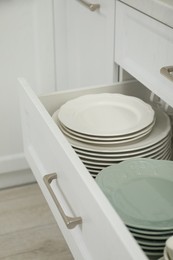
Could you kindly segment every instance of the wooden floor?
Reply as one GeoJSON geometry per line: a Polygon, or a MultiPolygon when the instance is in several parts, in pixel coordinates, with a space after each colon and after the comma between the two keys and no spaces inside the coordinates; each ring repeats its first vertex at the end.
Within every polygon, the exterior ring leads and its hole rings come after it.
{"type": "Polygon", "coordinates": [[[55,221],[37,184],[32,184],[24,186],[8,189],[0,191],[0,259],[7,260],[72,260],[73,258],[61,234],[55,221]]]}

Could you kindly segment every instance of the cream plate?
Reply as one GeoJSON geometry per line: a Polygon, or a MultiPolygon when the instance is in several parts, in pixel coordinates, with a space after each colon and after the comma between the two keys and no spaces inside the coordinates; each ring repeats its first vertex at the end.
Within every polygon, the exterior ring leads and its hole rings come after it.
{"type": "Polygon", "coordinates": [[[107,143],[120,141],[127,140],[126,142],[129,140],[134,140],[139,138],[144,135],[149,133],[152,129],[155,123],[155,116],[152,123],[143,129],[134,133],[121,136],[95,136],[83,134],[72,130],[68,128],[64,125],[60,123],[59,118],[59,109],[53,113],[52,117],[56,124],[60,127],[63,132],[75,139],[75,138],[81,140],[87,141],[87,140],[91,142],[92,141],[99,143],[101,142],[104,143],[108,142],[107,143]]]}
{"type": "Polygon", "coordinates": [[[147,239],[138,239],[140,238],[136,239],[139,244],[143,247],[150,247],[152,249],[154,247],[160,247],[160,250],[164,248],[166,240],[162,240],[158,241],[160,240],[156,240],[150,239],[151,240],[147,239]]]}
{"type": "Polygon", "coordinates": [[[131,141],[137,140],[144,137],[151,132],[152,128],[148,129],[148,131],[146,131],[140,134],[133,137],[123,139],[107,140],[95,140],[87,138],[80,137],[70,133],[64,128],[60,126],[59,126],[62,132],[67,136],[75,140],[85,143],[97,145],[97,144],[100,145],[104,145],[102,146],[106,145],[119,144],[133,142],[131,141]]]}
{"type": "Polygon", "coordinates": [[[169,236],[173,235],[173,229],[171,230],[172,229],[168,230],[164,231],[165,230],[154,230],[140,229],[128,226],[127,226],[129,230],[133,233],[134,232],[138,234],[146,235],[151,236],[169,236]]]}
{"type": "Polygon", "coordinates": [[[134,150],[134,151],[132,150],[127,152],[125,151],[121,152],[115,151],[111,153],[111,152],[108,153],[100,151],[101,152],[87,151],[82,149],[76,148],[75,147],[75,151],[79,154],[82,154],[87,156],[94,157],[107,158],[105,157],[112,158],[116,157],[120,156],[120,157],[124,156],[128,156],[141,154],[146,152],[155,151],[159,150],[161,148],[169,143],[170,143],[172,136],[170,132],[166,137],[155,144],[151,146],[142,149],[134,150]]]}
{"type": "Polygon", "coordinates": [[[150,230],[168,230],[173,229],[173,199],[172,201],[173,193],[173,162],[169,161],[163,161],[140,158],[138,159],[130,159],[119,164],[113,165],[102,170],[97,176],[96,181],[120,216],[122,218],[126,225],[136,228],[140,228],[150,230]]]}
{"type": "Polygon", "coordinates": [[[170,149],[171,144],[172,143],[168,142],[161,146],[160,146],[153,150],[145,152],[146,151],[141,151],[138,153],[119,154],[117,154],[112,157],[104,157],[89,155],[81,153],[78,151],[75,152],[78,154],[79,158],[80,157],[85,160],[102,161],[109,162],[113,162],[119,160],[119,161],[132,158],[133,157],[139,156],[142,157],[149,157],[151,155],[157,155],[162,153],[162,154],[170,149]]]}
{"type": "Polygon", "coordinates": [[[67,139],[74,148],[76,148],[91,152],[97,152],[108,153],[134,151],[150,147],[156,144],[166,137],[170,131],[171,129],[170,120],[166,113],[157,110],[156,115],[156,122],[151,132],[145,138],[131,142],[123,144],[101,145],[88,144],[86,143],[81,142],[69,137],[67,137],[67,139]]]}
{"type": "MultiPolygon", "coordinates": [[[[114,160],[110,161],[104,160],[88,159],[85,157],[79,156],[80,158],[83,162],[84,163],[91,165],[98,166],[108,166],[112,164],[116,164],[115,163],[127,160],[132,159],[132,157],[123,157],[115,158],[114,160]]],[[[168,156],[169,156],[170,152],[170,146],[164,151],[165,150],[161,151],[160,151],[156,153],[148,155],[143,154],[143,155],[134,156],[133,158],[139,158],[143,157],[148,158],[153,158],[157,159],[164,158],[168,156]]]]}
{"type": "MultiPolygon", "coordinates": [[[[157,258],[157,259],[161,257],[163,254],[163,250],[157,252],[153,252],[148,250],[145,250],[143,249],[145,253],[149,258],[149,260],[151,256],[152,257],[154,257],[155,260],[156,260],[156,256],[157,258]]],[[[151,259],[154,259],[152,258],[151,259]]]]}
{"type": "Polygon", "coordinates": [[[154,111],[151,106],[140,99],[135,97],[118,94],[103,93],[99,94],[93,94],[82,96],[67,102],[61,106],[59,114],[59,118],[60,122],[70,129],[77,132],[89,135],[100,136],[109,136],[124,135],[132,133],[139,131],[143,129],[152,123],[154,119],[154,111]]]}
{"type": "Polygon", "coordinates": [[[164,240],[165,240],[166,243],[166,241],[169,237],[171,235],[147,235],[141,234],[134,232],[130,231],[133,236],[137,239],[141,238],[142,239],[159,240],[157,241],[164,240]]]}

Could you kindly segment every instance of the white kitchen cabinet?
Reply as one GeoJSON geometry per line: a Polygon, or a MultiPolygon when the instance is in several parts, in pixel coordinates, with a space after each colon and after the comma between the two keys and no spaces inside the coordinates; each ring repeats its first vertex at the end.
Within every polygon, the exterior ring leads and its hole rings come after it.
{"type": "MultiPolygon", "coordinates": [[[[117,12],[115,36],[115,61],[120,63],[121,67],[134,76],[138,80],[97,87],[90,87],[79,89],[75,89],[78,85],[73,86],[75,90],[70,90],[54,92],[43,96],[37,97],[25,79],[20,79],[21,86],[20,91],[21,109],[25,154],[28,162],[38,182],[47,201],[75,259],[112,260],[144,260],[148,258],[146,257],[121,220],[93,179],[67,140],[51,117],[54,111],[58,109],[61,105],[70,99],[90,93],[100,93],[105,92],[116,93],[120,93],[137,96],[145,101],[150,101],[151,91],[156,93],[170,105],[173,106],[172,93],[172,82],[160,75],[160,67],[171,65],[172,59],[172,54],[168,55],[167,48],[163,48],[163,45],[169,47],[173,44],[172,34],[166,34],[172,32],[171,28],[147,16],[136,10],[117,1],[116,8],[117,12]],[[138,45],[138,43],[142,44],[143,48],[138,45]],[[159,49],[161,54],[157,56],[159,49]],[[161,38],[163,44],[160,45],[161,38]],[[152,29],[150,31],[149,23],[152,29]],[[147,46],[146,50],[144,42],[147,46]],[[140,81],[145,84],[143,86],[140,81]]],[[[171,72],[168,77],[171,78],[171,72]]]]}
{"type": "Polygon", "coordinates": [[[122,222],[121,220],[93,179],[75,152],[51,117],[52,113],[68,100],[75,97],[89,93],[114,92],[124,93],[149,98],[150,92],[137,82],[125,83],[120,83],[110,86],[85,88],[82,90],[75,90],[71,91],[57,92],[38,98],[34,93],[25,80],[21,80],[22,87],[20,90],[21,106],[24,141],[25,155],[49,205],[75,259],[111,260],[115,259],[138,260],[143,260],[147,259],[144,254],[122,222]],[[64,223],[63,218],[67,219],[64,214],[70,216],[77,225],[74,227],[69,224],[64,223]],[[57,199],[63,208],[59,211],[57,207],[57,199]],[[46,177],[47,188],[44,181],[46,177]],[[53,189],[53,196],[51,194],[53,189]]]}
{"type": "MultiPolygon", "coordinates": [[[[55,89],[55,80],[53,44],[53,28],[52,5],[52,0],[33,0],[29,1],[17,0],[12,1],[0,1],[0,65],[1,69],[0,78],[0,86],[1,90],[0,101],[1,134],[0,141],[0,173],[12,172],[22,170],[28,168],[28,164],[23,153],[22,134],[21,128],[17,86],[18,86],[17,77],[21,75],[26,76],[36,93],[50,92],[55,89]]],[[[4,176],[1,180],[1,188],[6,182],[4,176]]],[[[11,181],[11,185],[13,185],[13,175],[9,178],[11,181]]]]}
{"type": "Polygon", "coordinates": [[[91,4],[98,4],[101,6],[94,11],[90,10],[87,5],[83,4],[84,1],[76,0],[59,0],[54,2],[54,24],[55,36],[56,76],[57,90],[70,89],[86,86],[102,84],[110,84],[117,80],[118,76],[118,67],[114,62],[114,40],[115,0],[93,0],[91,4]]]}
{"type": "MultiPolygon", "coordinates": [[[[173,72],[173,28],[160,22],[137,10],[117,0],[116,8],[115,49],[115,62],[116,62],[129,73],[136,78],[146,86],[150,88],[153,92],[169,104],[173,106],[173,83],[159,71],[164,67],[171,66],[173,72]]],[[[170,73],[165,71],[168,76],[173,78],[170,73]]]]}

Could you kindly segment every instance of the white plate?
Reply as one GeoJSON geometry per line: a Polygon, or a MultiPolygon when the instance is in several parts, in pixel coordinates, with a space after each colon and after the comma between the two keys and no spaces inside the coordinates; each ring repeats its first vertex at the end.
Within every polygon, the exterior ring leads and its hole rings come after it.
{"type": "Polygon", "coordinates": [[[95,94],[82,96],[67,102],[61,106],[59,114],[59,118],[60,122],[70,129],[75,131],[81,133],[94,136],[109,136],[124,135],[132,133],[139,131],[143,129],[152,123],[154,119],[154,111],[151,106],[140,99],[135,97],[118,94],[103,93],[101,94],[95,94]]]}
{"type": "Polygon", "coordinates": [[[152,260],[154,256],[154,260],[156,260],[156,256],[157,258],[157,259],[161,257],[163,254],[163,250],[157,252],[153,252],[148,250],[145,250],[143,249],[145,253],[149,258],[150,259],[152,260]]]}
{"type": "Polygon", "coordinates": [[[150,147],[156,144],[166,137],[170,131],[171,129],[170,120],[166,113],[157,110],[156,115],[156,122],[152,130],[149,135],[142,139],[135,141],[123,144],[107,145],[97,145],[87,144],[73,139],[69,137],[67,137],[67,139],[74,148],[82,149],[82,150],[91,152],[97,152],[108,153],[134,151],[150,147]]]}
{"type": "Polygon", "coordinates": [[[110,161],[111,160],[106,160],[102,159],[100,160],[96,158],[87,158],[83,156],[78,155],[83,162],[84,163],[91,165],[98,166],[108,166],[115,163],[127,160],[134,158],[139,158],[143,157],[152,158],[164,158],[169,154],[171,150],[171,146],[170,145],[166,147],[164,151],[164,149],[155,153],[146,155],[145,154],[141,155],[137,155],[129,157],[122,157],[114,158],[114,159],[110,161]]]}
{"type": "Polygon", "coordinates": [[[84,163],[84,166],[85,164],[86,168],[89,168],[90,170],[90,168],[94,169],[98,171],[100,171],[106,167],[110,166],[110,165],[96,166],[98,165],[84,163]]]}
{"type": "Polygon", "coordinates": [[[165,235],[159,235],[161,234],[156,235],[152,235],[148,234],[148,235],[141,234],[134,232],[130,231],[133,236],[137,239],[139,238],[143,239],[147,239],[152,240],[150,239],[155,240],[159,240],[157,241],[161,240],[165,240],[165,243],[166,241],[170,236],[169,234],[165,235]]]}
{"type": "Polygon", "coordinates": [[[100,187],[108,198],[115,209],[125,223],[127,225],[135,228],[151,230],[168,230],[173,229],[173,204],[172,200],[173,182],[173,162],[147,159],[131,159],[104,169],[98,174],[96,180],[100,187]]]}
{"type": "Polygon", "coordinates": [[[162,251],[162,255],[164,250],[164,245],[160,246],[152,246],[142,245],[141,247],[143,248],[141,249],[148,250],[151,252],[153,252],[157,253],[158,251],[162,251]]]}
{"type": "Polygon", "coordinates": [[[95,136],[83,134],[72,130],[68,128],[60,122],[59,117],[59,109],[53,113],[52,117],[56,124],[61,128],[63,132],[75,139],[83,140],[86,142],[85,140],[92,141],[99,143],[101,142],[105,143],[127,140],[131,140],[136,139],[141,137],[139,136],[143,136],[151,131],[155,123],[155,116],[152,123],[143,129],[139,131],[135,132],[131,134],[127,134],[122,136],[95,136]]]}
{"type": "Polygon", "coordinates": [[[162,147],[170,142],[172,134],[170,132],[165,138],[153,145],[142,149],[140,149],[133,151],[133,150],[126,152],[127,151],[119,152],[115,151],[111,153],[112,152],[107,153],[101,152],[103,151],[98,152],[90,151],[82,150],[84,149],[75,148],[76,153],[77,153],[93,157],[97,157],[104,158],[109,157],[107,158],[112,158],[120,156],[120,157],[125,156],[127,156],[141,154],[144,152],[149,152],[153,150],[154,151],[161,148],[162,147]]]}
{"type": "Polygon", "coordinates": [[[146,239],[136,239],[139,244],[143,247],[150,247],[152,250],[152,247],[160,247],[160,250],[164,249],[166,240],[159,240],[161,241],[157,240],[154,240],[150,239],[152,240],[146,239]]]}
{"type": "Polygon", "coordinates": [[[92,172],[93,173],[97,174],[100,173],[98,172],[102,170],[98,170],[92,169],[94,168],[87,167],[88,171],[92,172]]]}
{"type": "Polygon", "coordinates": [[[147,131],[144,132],[140,134],[133,137],[131,137],[127,139],[125,138],[126,139],[109,140],[92,140],[88,138],[82,138],[78,136],[75,136],[75,135],[68,132],[63,127],[59,126],[62,132],[67,136],[77,141],[79,141],[85,143],[97,145],[97,144],[100,145],[109,145],[118,144],[127,143],[131,142],[135,140],[135,141],[141,138],[143,138],[148,134],[151,132],[152,128],[147,131]]]}
{"type": "MultiPolygon", "coordinates": [[[[101,167],[93,166],[89,165],[88,167],[88,165],[84,163],[85,166],[89,172],[93,177],[93,174],[95,178],[97,175],[98,174],[102,171],[100,170],[102,170],[106,167],[99,168],[101,167]]],[[[159,159],[170,160],[170,156],[168,156],[164,158],[161,158],[159,159]]],[[[147,234],[151,234],[149,232],[149,230],[147,234]]],[[[152,235],[154,233],[150,231],[152,235]]],[[[130,231],[131,228],[128,227],[130,231]]],[[[143,232],[140,233],[143,235],[143,232]]],[[[159,234],[165,233],[163,232],[159,234]]],[[[158,233],[161,231],[156,232],[158,233]]],[[[173,230],[172,233],[170,234],[173,234],[173,230]]]]}
{"type": "Polygon", "coordinates": [[[93,156],[93,154],[89,155],[88,155],[84,153],[78,152],[80,151],[75,150],[79,157],[85,160],[102,161],[109,162],[113,162],[119,160],[119,161],[127,159],[138,156],[143,157],[149,157],[151,155],[157,155],[166,151],[168,151],[171,145],[170,141],[169,141],[153,150],[145,152],[146,151],[140,151],[139,153],[135,152],[137,153],[118,154],[114,155],[115,156],[107,157],[93,156]]]}
{"type": "Polygon", "coordinates": [[[149,235],[154,236],[169,236],[173,235],[173,229],[167,230],[166,231],[162,230],[154,230],[140,229],[133,227],[127,226],[128,229],[132,232],[133,232],[144,235],[151,236],[149,235]]]}

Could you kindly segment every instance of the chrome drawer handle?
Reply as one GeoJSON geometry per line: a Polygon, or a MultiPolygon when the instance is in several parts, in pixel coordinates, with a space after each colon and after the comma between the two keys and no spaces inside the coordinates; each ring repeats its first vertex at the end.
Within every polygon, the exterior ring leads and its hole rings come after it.
{"type": "Polygon", "coordinates": [[[173,70],[173,66],[165,66],[167,67],[163,67],[160,69],[160,73],[166,77],[168,79],[172,81],[173,81],[173,73],[172,75],[173,70]]]}
{"type": "Polygon", "coordinates": [[[100,4],[97,4],[89,3],[83,0],[77,0],[79,1],[88,8],[89,8],[90,11],[95,11],[100,8],[100,4]]]}
{"type": "Polygon", "coordinates": [[[45,184],[47,188],[50,193],[50,194],[56,205],[68,229],[73,229],[77,225],[82,223],[82,218],[80,217],[72,217],[66,216],[66,215],[63,210],[53,191],[50,185],[52,181],[56,179],[57,181],[57,174],[55,173],[50,173],[52,174],[45,175],[43,178],[45,184]]]}

